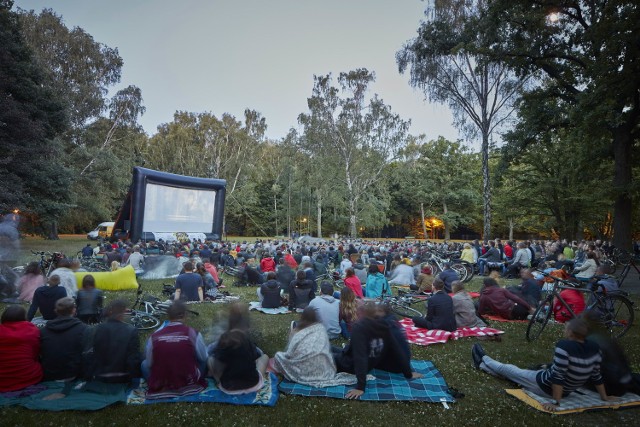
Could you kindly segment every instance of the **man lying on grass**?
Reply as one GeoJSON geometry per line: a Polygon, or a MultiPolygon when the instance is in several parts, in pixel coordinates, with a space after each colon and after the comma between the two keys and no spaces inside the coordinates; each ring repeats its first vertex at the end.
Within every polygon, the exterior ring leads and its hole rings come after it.
{"type": "Polygon", "coordinates": [[[520,385],[527,390],[541,396],[550,396],[554,399],[553,403],[543,405],[544,409],[550,411],[558,410],[561,404],[561,399],[591,381],[603,401],[610,401],[618,399],[607,395],[600,372],[600,364],[602,360],[600,348],[596,343],[585,340],[588,332],[588,326],[584,320],[576,318],[566,323],[565,332],[565,337],[556,344],[553,362],[547,369],[534,370],[522,369],[513,365],[501,363],[486,355],[482,347],[476,343],[472,349],[473,366],[495,376],[503,377],[520,385]]]}

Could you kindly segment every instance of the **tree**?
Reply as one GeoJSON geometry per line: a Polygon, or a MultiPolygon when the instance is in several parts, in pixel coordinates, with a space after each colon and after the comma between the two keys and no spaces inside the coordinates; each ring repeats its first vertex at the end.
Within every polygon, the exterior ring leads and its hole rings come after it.
{"type": "Polygon", "coordinates": [[[44,77],[22,37],[16,14],[11,11],[12,1],[2,0],[0,6],[0,143],[3,157],[0,161],[0,211],[19,209],[41,226],[48,225],[55,238],[57,220],[71,205],[71,196],[66,190],[70,181],[69,170],[61,163],[62,155],[61,144],[58,136],[65,131],[67,123],[64,109],[50,89],[46,86],[44,77]]]}
{"type": "Polygon", "coordinates": [[[483,197],[483,238],[491,238],[491,183],[489,169],[489,152],[492,133],[508,119],[513,110],[513,103],[523,84],[522,80],[516,77],[505,64],[491,60],[470,50],[468,46],[474,43],[476,35],[472,29],[472,23],[476,21],[485,4],[484,0],[471,1],[446,1],[436,2],[429,20],[421,24],[417,37],[409,41],[395,56],[401,73],[409,70],[411,85],[422,90],[427,98],[436,102],[447,103],[454,114],[455,125],[472,138],[478,134],[481,138],[483,197]]]}
{"type": "Polygon", "coordinates": [[[364,68],[353,71],[340,73],[337,80],[339,87],[332,86],[332,75],[314,76],[314,84],[312,95],[308,100],[309,113],[299,115],[298,121],[304,126],[305,138],[309,152],[334,156],[336,164],[342,171],[339,178],[340,184],[346,188],[349,223],[349,234],[354,238],[357,234],[358,213],[362,208],[362,203],[370,199],[367,195],[379,180],[386,163],[393,160],[397,155],[398,150],[405,142],[409,122],[403,120],[396,114],[376,95],[370,100],[365,99],[369,84],[375,80],[375,75],[364,68]]]}
{"type": "Polygon", "coordinates": [[[598,0],[558,1],[492,0],[478,30],[483,35],[476,49],[499,61],[505,61],[524,75],[541,74],[540,84],[526,95],[522,108],[530,113],[524,115],[520,126],[524,133],[531,135],[546,131],[550,125],[562,126],[578,140],[592,144],[604,143],[615,164],[611,191],[615,195],[613,221],[615,247],[631,249],[633,199],[633,147],[637,145],[640,126],[640,48],[637,25],[640,20],[640,4],[633,2],[598,0]],[[540,112],[552,100],[566,112],[561,123],[553,120],[549,124],[531,112],[540,112]]]}

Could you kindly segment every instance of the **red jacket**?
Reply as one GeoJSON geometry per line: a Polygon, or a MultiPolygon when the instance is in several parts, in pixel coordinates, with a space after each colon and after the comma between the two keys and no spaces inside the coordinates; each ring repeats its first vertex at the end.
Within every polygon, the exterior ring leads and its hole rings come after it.
{"type": "Polygon", "coordinates": [[[290,266],[292,269],[296,270],[298,266],[298,265],[294,258],[291,254],[285,254],[284,259],[286,264],[290,266]]]}
{"type": "Polygon", "coordinates": [[[513,258],[513,249],[510,245],[506,244],[505,246],[504,244],[503,250],[506,257],[510,259],[513,258]]]}
{"type": "Polygon", "coordinates": [[[210,273],[213,278],[215,283],[218,284],[220,283],[219,276],[216,268],[213,264],[209,263],[205,263],[204,266],[206,271],[210,273]]]}
{"type": "Polygon", "coordinates": [[[40,382],[43,377],[42,367],[39,362],[40,342],[40,331],[33,323],[25,321],[7,322],[0,324],[0,392],[5,392],[19,390],[40,382]]]}
{"type": "Polygon", "coordinates": [[[261,260],[260,265],[262,272],[270,272],[275,271],[276,267],[276,265],[274,259],[270,257],[266,257],[261,260]]]}
{"type": "Polygon", "coordinates": [[[357,298],[364,298],[363,292],[362,289],[362,285],[360,281],[357,276],[350,276],[352,277],[345,278],[344,281],[344,285],[352,290],[355,294],[357,298]]]}
{"type": "Polygon", "coordinates": [[[506,319],[512,319],[512,310],[516,303],[530,310],[531,306],[526,301],[503,288],[496,286],[488,286],[483,289],[480,296],[478,312],[480,315],[492,313],[506,319]]]}
{"type": "MultiPolygon", "coordinates": [[[[573,312],[577,315],[581,314],[584,310],[586,306],[583,293],[579,291],[570,289],[565,289],[560,294],[561,298],[567,303],[573,312]]],[[[553,308],[555,320],[563,323],[571,319],[572,317],[569,312],[562,303],[555,299],[553,308]]]]}

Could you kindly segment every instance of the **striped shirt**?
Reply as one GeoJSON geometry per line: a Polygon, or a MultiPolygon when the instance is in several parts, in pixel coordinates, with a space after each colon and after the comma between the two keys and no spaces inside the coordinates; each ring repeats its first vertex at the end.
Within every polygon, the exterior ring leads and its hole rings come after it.
{"type": "Polygon", "coordinates": [[[602,384],[603,380],[600,373],[600,364],[602,360],[601,352],[599,347],[595,342],[586,341],[583,343],[577,341],[562,339],[556,345],[553,364],[546,370],[539,372],[536,378],[537,382],[541,389],[552,396],[552,384],[563,385],[563,396],[566,396],[591,380],[594,385],[602,384]]]}

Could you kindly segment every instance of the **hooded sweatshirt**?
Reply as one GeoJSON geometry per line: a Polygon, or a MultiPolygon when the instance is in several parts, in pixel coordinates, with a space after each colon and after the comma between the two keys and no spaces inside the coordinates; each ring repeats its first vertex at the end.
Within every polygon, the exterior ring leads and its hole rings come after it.
{"type": "Polygon", "coordinates": [[[42,367],[38,360],[40,345],[40,330],[33,324],[26,321],[6,322],[0,325],[0,392],[16,391],[37,383],[42,380],[42,367]]]}
{"type": "Polygon", "coordinates": [[[59,317],[48,322],[41,332],[41,361],[44,373],[44,381],[68,379],[81,376],[82,372],[82,360],[83,342],[88,326],[75,317],[59,317]]]}
{"type": "Polygon", "coordinates": [[[330,339],[334,339],[340,336],[341,330],[339,322],[339,300],[336,300],[333,296],[323,294],[313,299],[309,303],[309,307],[313,307],[316,311],[319,319],[326,329],[330,339]]]}
{"type": "Polygon", "coordinates": [[[497,315],[505,319],[512,319],[512,312],[515,304],[519,304],[523,306],[527,309],[531,308],[529,304],[521,298],[503,288],[496,286],[487,286],[482,290],[480,298],[478,312],[480,315],[490,313],[497,315]]]}

